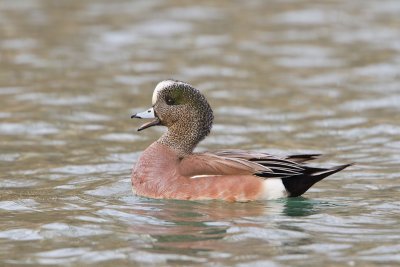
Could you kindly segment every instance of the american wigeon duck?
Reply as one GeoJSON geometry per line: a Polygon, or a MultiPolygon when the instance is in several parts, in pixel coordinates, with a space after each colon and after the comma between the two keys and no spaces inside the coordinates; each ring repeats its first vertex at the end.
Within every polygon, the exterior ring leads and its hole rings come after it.
{"type": "Polygon", "coordinates": [[[328,168],[318,168],[307,166],[303,163],[320,156],[316,154],[300,155],[293,155],[285,157],[278,157],[265,153],[236,150],[222,150],[213,152],[193,153],[194,148],[210,133],[213,121],[213,112],[205,97],[196,89],[188,83],[174,80],[165,80],[157,84],[152,97],[152,107],[146,111],[132,115],[131,118],[149,119],[153,120],[139,127],[138,131],[157,125],[166,126],[168,130],[142,153],[136,165],[133,169],[131,179],[134,192],[138,195],[155,198],[190,200],[199,200],[220,199],[228,201],[270,200],[285,197],[297,197],[306,192],[312,185],[326,177],[346,168],[349,164],[328,168]]]}

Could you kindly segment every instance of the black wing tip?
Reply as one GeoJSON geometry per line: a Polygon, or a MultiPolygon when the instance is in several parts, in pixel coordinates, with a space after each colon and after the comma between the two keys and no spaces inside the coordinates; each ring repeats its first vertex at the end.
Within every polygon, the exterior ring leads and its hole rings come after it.
{"type": "Polygon", "coordinates": [[[301,163],[309,161],[314,160],[322,156],[322,154],[296,154],[294,155],[290,155],[285,158],[285,159],[293,161],[297,163],[301,163]]]}
{"type": "Polygon", "coordinates": [[[323,154],[317,153],[313,154],[299,154],[289,155],[289,157],[297,157],[295,158],[299,157],[304,158],[304,157],[315,158],[320,156],[323,154]]]}

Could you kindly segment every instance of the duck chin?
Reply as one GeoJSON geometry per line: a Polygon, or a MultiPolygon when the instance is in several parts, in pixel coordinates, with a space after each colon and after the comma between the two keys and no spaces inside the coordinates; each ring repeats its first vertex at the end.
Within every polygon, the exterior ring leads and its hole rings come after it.
{"type": "Polygon", "coordinates": [[[161,121],[157,116],[155,119],[151,121],[140,126],[137,130],[137,131],[141,131],[145,129],[149,128],[153,126],[156,126],[161,125],[161,121]]]}

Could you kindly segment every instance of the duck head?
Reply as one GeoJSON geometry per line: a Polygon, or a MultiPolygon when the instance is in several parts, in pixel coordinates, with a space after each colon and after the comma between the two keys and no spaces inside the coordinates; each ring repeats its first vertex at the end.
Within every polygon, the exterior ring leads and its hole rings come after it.
{"type": "Polygon", "coordinates": [[[157,84],[152,97],[152,107],[145,111],[132,115],[131,118],[148,119],[153,119],[153,120],[140,126],[137,131],[140,131],[150,127],[159,125],[166,126],[168,130],[158,141],[180,151],[182,154],[191,153],[195,146],[209,134],[212,126],[213,118],[213,113],[211,108],[205,97],[195,88],[190,84],[174,80],[165,80],[157,84]]]}

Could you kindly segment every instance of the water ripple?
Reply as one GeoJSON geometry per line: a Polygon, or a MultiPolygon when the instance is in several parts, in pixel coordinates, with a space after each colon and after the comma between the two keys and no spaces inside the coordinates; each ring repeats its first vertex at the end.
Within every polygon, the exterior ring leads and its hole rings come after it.
{"type": "Polygon", "coordinates": [[[192,1],[66,1],[26,0],[22,1],[2,1],[0,11],[0,206],[0,265],[61,265],[82,266],[99,264],[119,266],[136,265],[185,266],[194,265],[243,266],[373,266],[378,265],[397,266],[400,261],[399,203],[400,124],[399,99],[400,4],[396,1],[267,1],[247,1],[233,4],[229,1],[196,3],[192,1]],[[220,201],[197,202],[149,199],[132,195],[130,171],[144,149],[166,130],[162,127],[155,127],[139,133],[135,131],[138,125],[129,119],[129,114],[149,107],[154,87],[161,79],[173,78],[190,82],[205,94],[214,110],[215,122],[211,135],[200,145],[199,150],[228,148],[251,149],[284,155],[291,153],[321,153],[325,156],[310,164],[321,166],[357,162],[353,166],[317,184],[301,198],[263,202],[227,203],[220,201]]]}

